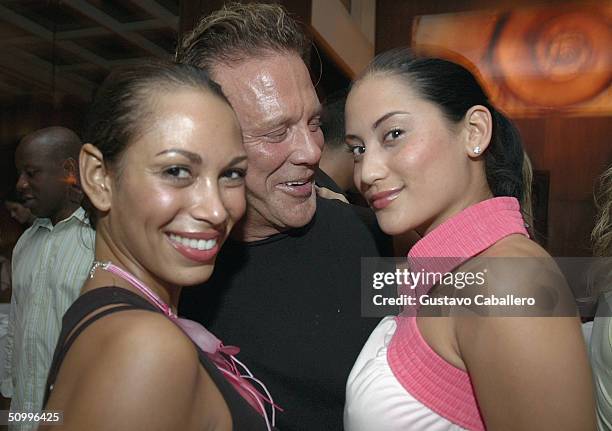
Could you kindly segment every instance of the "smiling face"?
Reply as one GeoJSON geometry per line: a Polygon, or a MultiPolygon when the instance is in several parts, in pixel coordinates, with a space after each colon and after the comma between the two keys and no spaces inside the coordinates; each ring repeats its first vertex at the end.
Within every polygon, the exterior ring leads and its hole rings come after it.
{"type": "Polygon", "coordinates": [[[235,110],[241,126],[249,164],[249,170],[246,179],[248,206],[244,229],[246,240],[266,237],[289,228],[304,226],[313,218],[316,207],[313,177],[320,158],[323,145],[323,137],[320,128],[320,104],[304,63],[297,55],[274,53],[268,56],[244,60],[237,66],[216,65],[213,71],[213,78],[220,84],[235,110]]]}
{"type": "Polygon", "coordinates": [[[482,166],[474,166],[466,151],[467,134],[461,123],[454,124],[445,118],[438,106],[424,99],[404,80],[397,76],[379,73],[367,76],[356,84],[349,94],[346,107],[346,142],[355,155],[354,180],[357,187],[366,198],[374,210],[382,230],[391,235],[396,235],[415,229],[424,234],[452,215],[466,207],[477,198],[476,178],[482,177],[482,166]]]}
{"type": "Polygon", "coordinates": [[[143,133],[127,146],[114,171],[109,174],[110,202],[108,211],[98,224],[98,232],[105,236],[110,248],[135,275],[151,285],[156,279],[168,284],[181,286],[198,284],[209,278],[219,249],[232,227],[245,211],[244,180],[247,164],[238,123],[232,109],[218,97],[199,89],[182,89],[154,95],[149,106],[153,106],[153,121],[142,126],[143,133]]]}

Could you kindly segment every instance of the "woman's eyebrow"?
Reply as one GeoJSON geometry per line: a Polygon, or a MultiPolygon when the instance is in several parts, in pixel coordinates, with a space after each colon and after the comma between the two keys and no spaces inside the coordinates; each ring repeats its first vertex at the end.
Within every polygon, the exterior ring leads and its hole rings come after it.
{"type": "Polygon", "coordinates": [[[410,115],[410,113],[405,111],[393,111],[385,114],[373,123],[372,128],[374,130],[384,121],[389,118],[395,115],[401,114],[410,115]]]}
{"type": "Polygon", "coordinates": [[[363,142],[363,140],[357,136],[355,135],[350,134],[346,134],[344,138],[345,141],[350,140],[355,140],[361,142],[363,142]]]}
{"type": "Polygon", "coordinates": [[[247,160],[247,156],[245,155],[243,156],[239,156],[232,159],[228,165],[229,166],[233,166],[245,160],[247,160]]]}
{"type": "Polygon", "coordinates": [[[188,159],[193,163],[197,163],[200,164],[202,163],[202,159],[198,154],[188,151],[181,149],[168,149],[160,152],[155,155],[156,157],[162,155],[170,153],[176,153],[183,156],[188,159]]]}

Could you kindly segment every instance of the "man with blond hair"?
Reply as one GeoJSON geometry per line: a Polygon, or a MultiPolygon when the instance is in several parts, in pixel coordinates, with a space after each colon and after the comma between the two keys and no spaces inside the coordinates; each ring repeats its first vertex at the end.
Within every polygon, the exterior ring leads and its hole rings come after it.
{"type": "Polygon", "coordinates": [[[279,430],[341,430],[346,379],[352,366],[376,321],[360,316],[360,258],[390,253],[390,242],[378,230],[372,215],[339,201],[318,198],[315,191],[315,177],[323,145],[320,121],[321,107],[306,65],[310,43],[297,24],[281,6],[270,4],[231,4],[204,18],[183,41],[177,53],[177,60],[207,69],[231,102],[241,125],[249,165],[246,177],[247,209],[245,216],[221,251],[214,274],[206,286],[184,290],[180,312],[205,325],[227,344],[241,347],[239,357],[268,388],[277,404],[284,409],[277,423],[279,430]]]}

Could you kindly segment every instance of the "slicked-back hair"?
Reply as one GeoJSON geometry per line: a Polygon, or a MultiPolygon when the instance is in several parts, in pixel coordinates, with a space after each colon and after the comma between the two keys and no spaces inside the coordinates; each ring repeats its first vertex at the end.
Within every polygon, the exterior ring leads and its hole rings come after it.
{"type": "Polygon", "coordinates": [[[449,121],[456,123],[461,121],[472,106],[479,105],[485,106],[490,112],[493,120],[492,136],[488,147],[484,153],[485,169],[488,184],[494,196],[508,196],[515,197],[522,202],[524,193],[523,172],[524,154],[521,137],[515,125],[492,105],[484,91],[472,73],[462,66],[447,60],[437,58],[417,57],[407,48],[398,48],[379,54],[369,65],[363,73],[361,79],[370,75],[383,74],[402,77],[422,97],[438,106],[449,121]]]}
{"type": "Polygon", "coordinates": [[[196,26],[180,43],[176,53],[176,62],[212,69],[217,64],[231,65],[250,58],[260,58],[272,54],[297,54],[307,65],[310,52],[310,41],[296,20],[292,18],[282,6],[275,4],[266,4],[260,3],[244,4],[232,2],[220,9],[202,18],[196,26]]]}
{"type": "MultiPolygon", "coordinates": [[[[204,69],[193,66],[159,61],[147,61],[137,64],[118,68],[111,72],[98,89],[88,112],[84,134],[84,142],[90,143],[99,149],[103,156],[105,165],[114,172],[117,179],[121,176],[123,155],[130,144],[149,128],[152,122],[157,120],[154,110],[155,96],[163,96],[182,89],[191,89],[213,95],[231,106],[218,84],[211,80],[208,73],[204,69]]],[[[97,213],[86,196],[83,205],[89,215],[93,228],[97,221],[97,213]]]]}
{"type": "Polygon", "coordinates": [[[130,142],[136,139],[155,119],[152,108],[154,96],[185,88],[195,89],[209,93],[229,104],[219,85],[212,81],[206,71],[197,67],[160,61],[146,61],[138,64],[117,68],[111,72],[98,89],[89,110],[84,131],[84,141],[95,145],[104,156],[105,163],[116,164],[130,142]]]}

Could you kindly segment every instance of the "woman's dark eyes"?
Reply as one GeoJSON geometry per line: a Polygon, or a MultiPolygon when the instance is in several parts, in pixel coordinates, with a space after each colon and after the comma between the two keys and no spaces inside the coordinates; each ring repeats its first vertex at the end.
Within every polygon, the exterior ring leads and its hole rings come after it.
{"type": "Polygon", "coordinates": [[[240,180],[244,178],[247,172],[243,169],[232,169],[225,172],[224,171],[223,177],[227,178],[231,180],[240,180]]]}
{"type": "Polygon", "coordinates": [[[179,179],[189,178],[191,174],[190,170],[184,167],[177,166],[173,166],[165,170],[165,173],[169,176],[179,179]]]}
{"type": "Polygon", "coordinates": [[[353,154],[354,157],[357,158],[365,153],[365,146],[361,145],[352,145],[346,144],[346,148],[349,153],[353,154]]]}
{"type": "Polygon", "coordinates": [[[396,139],[403,135],[403,130],[399,129],[393,129],[391,130],[385,134],[384,139],[387,140],[388,138],[392,139],[396,139]]]}

